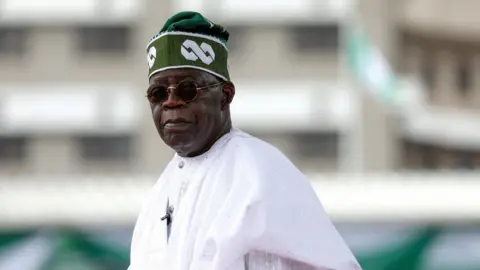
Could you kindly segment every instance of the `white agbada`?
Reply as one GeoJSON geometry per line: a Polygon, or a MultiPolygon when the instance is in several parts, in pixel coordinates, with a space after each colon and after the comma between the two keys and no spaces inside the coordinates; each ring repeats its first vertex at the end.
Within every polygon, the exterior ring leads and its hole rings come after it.
{"type": "Polygon", "coordinates": [[[130,270],[257,270],[317,269],[328,270],[358,270],[360,267],[353,255],[325,213],[321,204],[307,179],[282,153],[272,146],[237,129],[221,137],[207,153],[191,158],[185,158],[175,155],[164,171],[142,209],[136,224],[132,241],[130,270]],[[167,222],[160,220],[166,213],[167,201],[174,207],[171,233],[167,241],[167,222]]]}

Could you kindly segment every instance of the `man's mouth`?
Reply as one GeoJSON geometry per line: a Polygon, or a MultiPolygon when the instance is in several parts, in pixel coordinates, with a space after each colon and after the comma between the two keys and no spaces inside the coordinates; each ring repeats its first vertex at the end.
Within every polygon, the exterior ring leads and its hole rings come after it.
{"type": "Polygon", "coordinates": [[[164,122],[163,127],[166,128],[170,128],[183,126],[191,123],[185,119],[180,118],[178,119],[171,119],[164,122]]]}

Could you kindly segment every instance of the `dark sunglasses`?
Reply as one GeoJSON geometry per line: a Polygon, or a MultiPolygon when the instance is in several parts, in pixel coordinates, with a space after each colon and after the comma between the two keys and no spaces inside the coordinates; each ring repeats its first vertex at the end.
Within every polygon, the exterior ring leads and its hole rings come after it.
{"type": "Polygon", "coordinates": [[[182,81],[175,86],[169,86],[165,84],[152,84],[148,89],[146,96],[150,103],[154,104],[163,102],[167,100],[169,95],[171,91],[180,99],[187,103],[191,102],[196,99],[196,98],[201,91],[206,89],[215,87],[224,84],[224,82],[214,84],[201,87],[198,87],[198,84],[193,81],[182,81]]]}

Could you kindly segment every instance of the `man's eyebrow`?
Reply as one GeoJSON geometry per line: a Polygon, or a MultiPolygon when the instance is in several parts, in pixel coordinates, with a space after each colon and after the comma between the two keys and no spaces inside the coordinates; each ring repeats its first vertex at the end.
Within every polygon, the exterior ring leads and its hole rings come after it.
{"type": "Polygon", "coordinates": [[[153,79],[150,81],[153,83],[164,83],[168,81],[168,77],[158,77],[153,79]]]}
{"type": "MultiPolygon", "coordinates": [[[[186,75],[181,75],[175,76],[175,81],[179,82],[184,80],[187,79],[198,80],[199,78],[196,77],[196,76],[189,74],[184,74],[186,75]]],[[[168,83],[169,79],[169,77],[157,77],[152,80],[152,83],[168,83]]],[[[201,80],[201,77],[200,79],[201,80]]]]}

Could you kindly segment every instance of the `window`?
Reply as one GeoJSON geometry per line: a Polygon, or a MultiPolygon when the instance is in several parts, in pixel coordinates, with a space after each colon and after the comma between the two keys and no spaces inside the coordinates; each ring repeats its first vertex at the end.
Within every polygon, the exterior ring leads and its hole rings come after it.
{"type": "Polygon", "coordinates": [[[435,82],[435,75],[434,64],[432,63],[432,59],[428,57],[426,57],[425,59],[424,57],[421,67],[421,77],[423,81],[423,82],[428,89],[426,90],[432,90],[430,89],[434,88],[435,82]]]}
{"type": "Polygon", "coordinates": [[[296,50],[304,51],[319,50],[337,50],[339,46],[339,27],[336,23],[331,25],[312,25],[294,26],[289,29],[290,34],[291,38],[296,50]]]}
{"type": "Polygon", "coordinates": [[[125,26],[111,26],[109,27],[84,27],[77,30],[79,38],[79,42],[80,50],[85,53],[107,53],[111,52],[118,53],[126,53],[130,47],[131,33],[131,29],[125,26]]]}
{"type": "Polygon", "coordinates": [[[19,162],[23,161],[26,157],[27,153],[27,146],[28,138],[24,137],[8,137],[2,136],[0,139],[0,162],[19,162]]]}
{"type": "Polygon", "coordinates": [[[456,77],[457,86],[460,91],[463,95],[467,94],[471,87],[471,81],[472,79],[470,66],[468,61],[464,59],[461,59],[460,61],[459,59],[456,77]]]}
{"type": "Polygon", "coordinates": [[[299,154],[304,157],[317,158],[330,158],[335,159],[338,157],[339,137],[338,133],[315,133],[302,133],[294,135],[295,142],[299,154]]]}
{"type": "Polygon", "coordinates": [[[133,153],[133,137],[129,135],[93,135],[91,136],[86,136],[78,137],[77,140],[81,158],[87,161],[91,160],[100,161],[104,160],[107,161],[113,160],[120,161],[128,161],[132,157],[133,153]]]}
{"type": "Polygon", "coordinates": [[[404,168],[409,169],[419,169],[422,163],[422,147],[417,144],[410,142],[407,140],[403,140],[401,144],[403,145],[403,150],[402,163],[404,168]]]}
{"type": "Polygon", "coordinates": [[[433,170],[438,168],[439,166],[438,161],[439,155],[438,157],[438,152],[436,148],[431,146],[423,146],[421,152],[422,150],[422,162],[421,167],[422,169],[433,170]]]}
{"type": "Polygon", "coordinates": [[[24,53],[26,49],[26,41],[28,32],[25,28],[15,27],[16,28],[8,27],[0,27],[0,54],[10,54],[19,55],[24,53]]]}
{"type": "Polygon", "coordinates": [[[405,169],[416,170],[434,170],[439,169],[441,165],[440,156],[443,150],[437,147],[426,145],[421,143],[415,142],[408,140],[404,140],[403,145],[404,152],[403,155],[403,164],[405,169]]]}
{"type": "Polygon", "coordinates": [[[480,152],[476,151],[472,151],[458,150],[442,146],[427,145],[423,143],[408,141],[410,140],[404,140],[403,144],[404,148],[403,163],[405,169],[416,170],[441,170],[445,169],[452,170],[472,170],[480,168],[480,152]]]}
{"type": "Polygon", "coordinates": [[[456,169],[467,170],[471,170],[475,169],[475,164],[474,155],[473,153],[465,152],[458,152],[456,155],[456,160],[455,165],[454,165],[456,169]]]}

